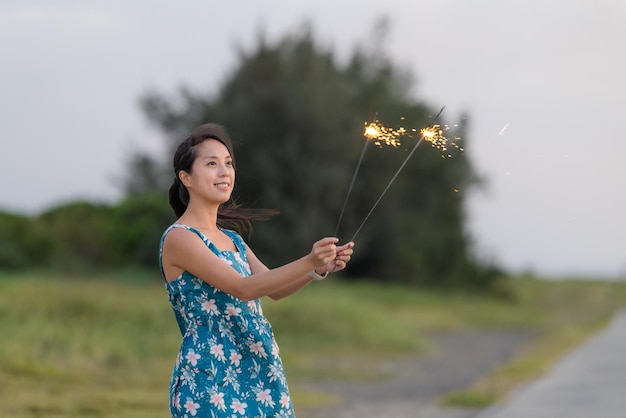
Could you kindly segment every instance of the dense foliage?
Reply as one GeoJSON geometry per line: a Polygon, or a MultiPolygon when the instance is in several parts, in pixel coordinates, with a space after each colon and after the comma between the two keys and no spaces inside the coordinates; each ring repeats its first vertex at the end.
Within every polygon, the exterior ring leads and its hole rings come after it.
{"type": "Polygon", "coordinates": [[[165,196],[161,194],[146,193],[129,197],[115,206],[83,201],[71,202],[48,210],[41,214],[30,217],[0,211],[0,269],[12,269],[30,267],[51,267],[63,270],[69,270],[134,266],[141,266],[156,269],[157,254],[159,239],[162,232],[174,219],[165,196]]]}

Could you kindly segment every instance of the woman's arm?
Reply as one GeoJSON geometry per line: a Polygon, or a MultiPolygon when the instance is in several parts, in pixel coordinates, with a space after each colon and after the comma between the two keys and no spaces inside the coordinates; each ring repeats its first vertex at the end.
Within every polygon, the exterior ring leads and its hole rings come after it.
{"type": "MultiPolygon", "coordinates": [[[[324,267],[316,269],[318,274],[326,272],[335,272],[344,269],[347,263],[350,259],[353,252],[354,243],[350,242],[336,249],[336,257],[332,260],[324,267]]],[[[293,281],[285,286],[270,294],[268,296],[274,300],[278,300],[284,298],[293,294],[305,287],[314,279],[307,273],[293,281]]],[[[253,273],[264,272],[269,270],[256,256],[251,249],[247,246],[248,261],[253,273]]]]}
{"type": "Polygon", "coordinates": [[[183,271],[187,271],[204,281],[221,290],[245,301],[253,300],[263,296],[269,295],[303,277],[316,268],[320,269],[336,258],[336,238],[324,238],[316,242],[308,255],[285,265],[271,270],[266,269],[247,278],[242,277],[228,264],[212,252],[197,235],[190,231],[181,228],[170,231],[163,242],[163,265],[166,272],[166,277],[171,280],[183,271]]]}
{"type": "MultiPolygon", "coordinates": [[[[313,280],[308,273],[301,276],[274,292],[267,295],[274,300],[278,300],[294,293],[306,286],[313,280]]],[[[248,262],[252,271],[253,275],[270,271],[258,258],[250,248],[246,244],[248,262]]]]}

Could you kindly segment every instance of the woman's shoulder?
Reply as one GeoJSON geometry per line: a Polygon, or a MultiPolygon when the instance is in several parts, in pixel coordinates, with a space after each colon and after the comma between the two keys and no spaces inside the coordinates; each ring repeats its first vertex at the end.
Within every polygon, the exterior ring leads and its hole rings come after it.
{"type": "Polygon", "coordinates": [[[203,233],[196,229],[190,226],[180,223],[174,223],[167,228],[164,232],[161,239],[162,243],[167,237],[172,237],[172,239],[168,239],[168,241],[175,241],[193,239],[194,235],[200,237],[203,241],[207,241],[207,237],[203,233]]]}

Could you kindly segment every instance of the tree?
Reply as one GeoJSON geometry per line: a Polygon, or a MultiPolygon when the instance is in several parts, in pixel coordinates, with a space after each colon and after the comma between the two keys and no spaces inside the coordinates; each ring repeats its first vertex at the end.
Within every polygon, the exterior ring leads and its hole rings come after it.
{"type": "Polygon", "coordinates": [[[24,215],[0,211],[0,269],[16,269],[36,265],[40,265],[47,259],[50,248],[49,244],[46,239],[37,228],[36,220],[24,215]]]}
{"type": "Polygon", "coordinates": [[[107,239],[107,233],[108,223],[111,216],[111,207],[104,204],[81,201],[75,201],[52,208],[48,210],[36,218],[41,235],[47,240],[50,249],[46,263],[54,267],[68,270],[95,267],[102,267],[109,264],[111,260],[109,253],[110,243],[107,239]]]}
{"type": "Polygon", "coordinates": [[[108,221],[107,239],[112,244],[107,252],[113,263],[120,265],[139,265],[145,267],[154,267],[157,257],[160,237],[167,226],[174,222],[175,217],[168,205],[166,197],[161,193],[143,193],[130,196],[111,209],[111,215],[108,221]]]}
{"type": "MultiPolygon", "coordinates": [[[[408,127],[423,127],[431,124],[434,111],[425,104],[410,97],[411,80],[407,72],[397,68],[381,52],[356,48],[346,65],[340,65],[331,52],[317,45],[309,29],[271,44],[259,35],[257,47],[250,52],[239,50],[239,63],[215,95],[196,95],[184,88],[174,100],[155,91],[142,98],[143,111],[172,140],[171,149],[195,126],[210,121],[221,123],[228,129],[235,142],[238,171],[236,191],[239,201],[250,205],[280,209],[281,215],[270,221],[257,224],[252,240],[255,250],[269,266],[278,265],[304,254],[316,238],[333,234],[351,177],[365,140],[362,135],[364,122],[377,114],[383,122],[391,124],[401,122],[408,127]]],[[[358,236],[356,253],[348,274],[375,278],[427,284],[467,283],[462,277],[478,277],[474,273],[483,268],[471,258],[471,242],[465,230],[464,197],[477,180],[469,160],[461,155],[447,159],[441,158],[441,151],[424,144],[415,154],[358,236]]],[[[355,183],[339,234],[344,241],[348,240],[417,139],[405,138],[404,148],[369,148],[355,183]]]]}

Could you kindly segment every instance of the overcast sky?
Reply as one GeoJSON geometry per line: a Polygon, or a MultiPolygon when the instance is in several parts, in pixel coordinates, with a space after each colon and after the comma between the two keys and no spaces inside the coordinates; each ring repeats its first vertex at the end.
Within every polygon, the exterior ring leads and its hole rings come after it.
{"type": "Polygon", "coordinates": [[[159,152],[164,140],[146,122],[136,103],[139,97],[152,87],[169,95],[182,85],[208,92],[216,91],[236,62],[235,45],[251,47],[261,26],[272,40],[293,32],[309,20],[320,43],[333,49],[338,59],[369,39],[377,17],[388,16],[392,26],[384,46],[396,63],[410,70],[416,80],[414,95],[437,109],[445,105],[447,122],[467,111],[471,119],[465,151],[489,182],[487,191],[470,196],[470,229],[481,255],[517,271],[530,270],[545,276],[586,275],[617,277],[626,276],[626,227],[624,114],[626,110],[626,3],[622,0],[444,0],[328,1],[324,0],[236,1],[55,1],[3,0],[0,4],[0,105],[1,177],[0,209],[35,213],[77,198],[114,201],[121,195],[115,180],[123,173],[128,153],[136,148],[159,152]]]}

